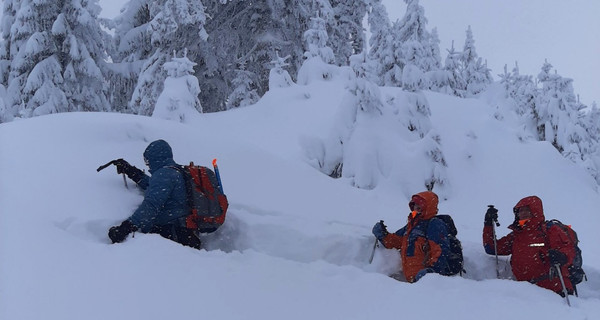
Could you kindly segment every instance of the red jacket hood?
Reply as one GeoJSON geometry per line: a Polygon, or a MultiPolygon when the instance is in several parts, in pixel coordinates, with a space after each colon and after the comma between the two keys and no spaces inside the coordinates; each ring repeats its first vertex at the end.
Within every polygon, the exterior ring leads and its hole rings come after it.
{"type": "Polygon", "coordinates": [[[544,215],[542,202],[540,198],[536,196],[529,196],[522,199],[517,203],[513,209],[513,213],[517,210],[522,207],[529,207],[530,210],[533,217],[531,218],[530,225],[536,225],[545,221],[545,217],[544,215]]]}

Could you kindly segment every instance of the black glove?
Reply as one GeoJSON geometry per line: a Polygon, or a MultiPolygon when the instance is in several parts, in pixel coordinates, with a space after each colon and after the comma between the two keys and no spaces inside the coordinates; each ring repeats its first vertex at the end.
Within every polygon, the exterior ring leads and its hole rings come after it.
{"type": "Polygon", "coordinates": [[[137,227],[130,222],[129,220],[125,220],[118,226],[114,226],[109,229],[108,235],[112,242],[113,243],[120,243],[124,241],[130,233],[137,231],[137,227]]]}
{"type": "Polygon", "coordinates": [[[137,183],[141,181],[144,176],[144,172],[136,167],[129,164],[128,162],[121,158],[121,159],[114,160],[112,163],[116,166],[117,172],[119,174],[123,174],[127,175],[130,179],[137,183]]]}
{"type": "Polygon", "coordinates": [[[498,217],[498,210],[492,206],[490,207],[489,207],[485,215],[484,221],[484,225],[487,226],[491,226],[497,221],[498,217]]]}
{"type": "Polygon", "coordinates": [[[554,265],[558,264],[559,265],[563,265],[567,263],[567,256],[563,253],[555,249],[549,249],[548,254],[551,264],[554,265]]]}
{"type": "Polygon", "coordinates": [[[373,226],[372,232],[376,238],[380,241],[381,241],[390,233],[387,231],[387,227],[383,224],[383,221],[380,221],[373,226]]]}

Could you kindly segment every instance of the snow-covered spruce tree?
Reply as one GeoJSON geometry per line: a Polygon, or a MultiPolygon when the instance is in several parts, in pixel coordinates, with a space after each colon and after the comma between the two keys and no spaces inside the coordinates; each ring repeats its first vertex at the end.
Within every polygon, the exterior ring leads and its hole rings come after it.
{"type": "Polygon", "coordinates": [[[327,46],[328,37],[325,19],[321,18],[317,11],[317,16],[312,18],[311,28],[304,33],[306,48],[304,55],[306,59],[302,66],[298,72],[298,83],[303,84],[307,84],[313,80],[323,80],[331,79],[332,75],[330,65],[335,61],[335,57],[331,48],[327,46]]]}
{"type": "MultiPolygon", "coordinates": [[[[229,95],[234,91],[233,83],[237,75],[234,67],[244,64],[245,72],[249,74],[254,81],[254,86],[258,95],[263,95],[268,89],[268,78],[269,70],[267,66],[274,57],[276,50],[290,50],[294,40],[283,35],[288,31],[278,27],[283,24],[283,17],[275,17],[272,8],[280,5],[284,0],[262,1],[238,1],[204,0],[206,14],[212,18],[206,20],[205,29],[209,35],[206,46],[202,48],[196,69],[202,90],[201,95],[205,112],[211,112],[225,110],[229,95]]],[[[292,35],[300,39],[302,30],[299,34],[292,35]]],[[[302,52],[301,46],[298,51],[302,52]]]]}
{"type": "Polygon", "coordinates": [[[504,88],[506,97],[514,102],[514,109],[517,115],[521,117],[527,134],[537,137],[537,124],[534,120],[535,116],[538,91],[537,87],[530,75],[520,75],[518,64],[516,62],[512,72],[507,72],[507,66],[504,67],[504,74],[500,74],[501,82],[504,88]]]}
{"type": "Polygon", "coordinates": [[[234,88],[233,92],[229,96],[227,102],[227,109],[230,109],[238,107],[242,107],[256,103],[260,98],[257,93],[255,82],[257,82],[253,78],[254,74],[245,70],[245,67],[242,63],[239,68],[235,70],[236,76],[233,80],[232,87],[234,88]]]}
{"type": "Polygon", "coordinates": [[[107,101],[104,76],[105,44],[107,37],[99,26],[98,17],[100,9],[96,1],[40,1],[13,1],[14,19],[10,18],[4,21],[2,26],[4,35],[10,27],[8,37],[3,40],[8,42],[8,52],[3,56],[4,60],[10,59],[10,64],[4,63],[4,76],[8,70],[6,103],[10,118],[15,115],[26,117],[66,111],[109,111],[110,107],[107,101]]]}
{"type": "Polygon", "coordinates": [[[537,121],[540,140],[550,142],[565,157],[578,164],[583,164],[593,176],[597,177],[599,167],[590,165],[592,158],[597,156],[597,137],[592,136],[582,110],[586,107],[577,101],[573,91],[572,79],[564,78],[556,73],[551,73],[552,64],[545,62],[538,76],[538,80],[543,85],[536,104],[537,110],[537,121]]]}
{"type": "Polygon", "coordinates": [[[402,73],[402,77],[403,89],[410,92],[415,92],[424,89],[428,88],[428,82],[426,78],[424,73],[415,65],[409,63],[405,65],[402,73]]]}
{"type": "Polygon", "coordinates": [[[202,107],[198,97],[200,90],[198,79],[193,75],[195,63],[192,62],[186,57],[187,51],[184,50],[184,56],[178,59],[174,54],[171,61],[164,63],[163,67],[166,71],[168,75],[165,81],[163,90],[156,102],[156,106],[153,111],[152,116],[164,119],[185,122],[202,112],[202,107]]]}
{"type": "MultiPolygon", "coordinates": [[[[281,57],[290,56],[287,69],[293,80],[297,79],[298,72],[305,60],[305,48],[304,33],[311,28],[313,19],[319,11],[319,17],[325,21],[325,31],[341,30],[337,22],[353,23],[358,20],[359,11],[353,10],[351,19],[343,16],[349,6],[361,6],[360,0],[338,0],[336,14],[329,0],[280,0],[258,1],[238,1],[204,0],[205,12],[212,18],[207,20],[205,27],[209,35],[208,44],[202,51],[202,59],[197,60],[198,67],[196,68],[202,90],[201,97],[205,111],[224,110],[227,98],[233,90],[232,84],[236,74],[230,66],[245,65],[245,70],[252,73],[258,95],[264,94],[268,88],[269,68],[270,62],[276,59],[276,51],[281,57]]],[[[355,30],[347,34],[328,34],[327,46],[333,45],[332,51],[337,59],[347,59],[347,48],[359,46],[360,32],[355,30]]]]}
{"type": "MultiPolygon", "coordinates": [[[[269,5],[273,22],[269,33],[277,36],[277,42],[274,41],[271,49],[277,51],[282,56],[290,56],[289,61],[289,74],[294,78],[297,74],[305,59],[304,55],[305,49],[304,32],[310,28],[311,24],[311,18],[315,16],[318,6],[311,0],[271,0],[269,5]]],[[[327,7],[327,2],[321,6],[325,9],[325,14],[329,14],[332,12],[326,8],[331,8],[330,3],[327,7]]],[[[272,60],[276,57],[272,55],[272,60]]]]}
{"type": "Polygon", "coordinates": [[[152,46],[151,39],[151,34],[152,30],[150,26],[152,19],[150,11],[150,0],[130,0],[123,7],[120,14],[113,21],[115,27],[114,44],[114,50],[111,55],[113,62],[108,64],[108,74],[107,76],[110,88],[109,100],[115,111],[130,113],[134,113],[129,104],[135,88],[143,65],[151,55],[155,52],[156,48],[152,46]]]}
{"type": "Polygon", "coordinates": [[[427,20],[424,14],[424,8],[420,5],[418,0],[404,0],[407,4],[407,10],[404,16],[394,25],[394,32],[401,46],[396,50],[401,50],[401,53],[396,53],[397,57],[402,57],[404,64],[412,64],[424,72],[440,69],[441,66],[439,52],[438,41],[432,40],[432,35],[427,30],[427,20]]]}
{"type": "Polygon", "coordinates": [[[3,3],[3,13],[0,22],[1,33],[0,48],[0,83],[6,87],[8,83],[11,62],[21,46],[24,43],[25,39],[14,39],[11,35],[11,28],[15,21],[17,12],[19,9],[21,4],[21,0],[5,0],[3,3]]]}
{"type": "Polygon", "coordinates": [[[350,65],[355,74],[356,78],[347,86],[347,89],[351,95],[355,97],[354,101],[360,111],[370,114],[377,115],[381,115],[383,106],[381,100],[381,94],[378,86],[369,80],[368,76],[371,72],[371,65],[368,60],[366,52],[364,51],[359,54],[350,57],[350,65]]]}
{"type": "Polygon", "coordinates": [[[448,53],[446,59],[445,58],[444,70],[448,75],[450,92],[445,92],[451,94],[452,94],[458,97],[465,97],[466,93],[466,82],[463,77],[460,60],[462,53],[455,50],[454,45],[454,41],[452,41],[452,45],[450,49],[447,49],[448,53]]]}
{"type": "Polygon", "coordinates": [[[121,10],[121,13],[114,19],[115,27],[115,32],[114,39],[116,50],[112,56],[113,60],[117,62],[135,62],[142,61],[149,58],[155,50],[151,42],[151,34],[152,30],[150,24],[153,17],[150,10],[152,1],[148,0],[129,0],[121,10]]]}
{"type": "Polygon", "coordinates": [[[403,109],[401,120],[406,127],[415,137],[420,150],[423,150],[426,156],[431,162],[422,164],[427,168],[429,168],[429,172],[425,174],[423,183],[425,188],[430,191],[437,187],[437,191],[445,192],[439,189],[447,188],[448,183],[448,179],[446,171],[447,165],[442,149],[440,136],[432,127],[430,118],[431,112],[428,101],[422,92],[406,92],[403,100],[399,101],[399,108],[403,109]]]}
{"type": "Polygon", "coordinates": [[[363,49],[366,42],[362,24],[364,18],[367,12],[367,5],[365,0],[330,0],[333,12],[333,18],[328,29],[329,39],[329,44],[335,54],[335,63],[339,66],[344,66],[349,64],[349,56],[360,53],[363,49]]]}
{"type": "MultiPolygon", "coordinates": [[[[415,92],[408,92],[405,90],[386,100],[386,102],[392,112],[385,114],[392,116],[401,128],[401,132],[408,132],[408,135],[402,134],[411,147],[412,151],[418,153],[413,156],[422,159],[414,170],[414,174],[411,179],[415,185],[418,185],[431,190],[435,189],[439,196],[444,196],[449,190],[449,180],[447,174],[447,165],[442,148],[440,135],[433,129],[430,117],[431,111],[426,97],[423,92],[419,91],[415,92]]],[[[398,152],[402,154],[404,150],[398,152]]]]}
{"type": "Polygon", "coordinates": [[[440,189],[447,189],[448,181],[447,173],[446,172],[447,164],[441,148],[441,137],[432,129],[422,141],[424,144],[424,149],[432,164],[431,171],[429,177],[425,179],[424,185],[427,190],[432,191],[437,187],[436,191],[440,189]]]}
{"type": "Polygon", "coordinates": [[[368,79],[370,64],[367,63],[367,56],[364,52],[350,57],[351,66],[355,73],[355,77],[347,86],[348,91],[341,103],[336,134],[327,146],[321,170],[333,177],[338,177],[342,176],[351,180],[353,185],[359,188],[372,189],[377,185],[379,176],[377,166],[372,164],[377,163],[377,145],[369,142],[373,139],[369,128],[373,125],[372,119],[382,115],[382,105],[379,87],[368,79]],[[366,151],[365,148],[372,148],[366,151]]]}
{"type": "Polygon", "coordinates": [[[369,41],[370,45],[369,55],[369,59],[373,65],[371,69],[373,74],[370,76],[372,81],[381,86],[400,86],[401,82],[401,69],[398,61],[396,61],[394,53],[394,35],[391,30],[391,26],[386,9],[381,0],[370,0],[370,9],[368,13],[368,20],[371,36],[369,41]]]}
{"type": "Polygon", "coordinates": [[[583,165],[596,181],[600,185],[600,147],[598,147],[600,140],[600,110],[595,102],[594,102],[587,112],[583,113],[582,124],[586,131],[587,135],[589,138],[585,145],[589,149],[584,153],[583,165]]]}
{"type": "MultiPolygon", "coordinates": [[[[64,89],[71,110],[78,111],[110,111],[111,108],[106,97],[105,75],[106,45],[107,36],[100,26],[98,18],[101,9],[96,0],[76,0],[74,1],[65,1],[60,13],[53,25],[52,30],[53,35],[59,40],[60,46],[59,61],[63,67],[64,89]]],[[[43,97],[40,102],[44,101],[43,97]]]]}
{"type": "Polygon", "coordinates": [[[442,68],[440,51],[439,46],[440,42],[437,30],[437,28],[433,28],[431,33],[429,49],[433,51],[431,54],[433,58],[437,63],[434,69],[425,72],[425,77],[427,81],[428,85],[428,89],[437,92],[448,94],[452,94],[453,92],[451,85],[453,81],[452,74],[443,68],[442,68]]]}
{"type": "Polygon", "coordinates": [[[485,90],[489,84],[493,81],[491,74],[491,72],[483,61],[477,54],[475,46],[475,42],[472,31],[470,25],[466,32],[466,38],[462,53],[460,57],[462,78],[465,82],[466,87],[457,89],[464,90],[467,97],[472,97],[485,90]]]}
{"type": "Polygon", "coordinates": [[[1,32],[0,47],[0,84],[2,87],[2,94],[0,97],[1,102],[0,109],[0,123],[11,121],[16,113],[15,108],[11,105],[6,104],[4,101],[10,73],[10,67],[11,63],[19,49],[22,46],[26,39],[19,38],[19,39],[11,37],[11,28],[15,21],[17,12],[21,4],[21,0],[5,0],[3,3],[3,14],[0,23],[1,32]]]}
{"type": "Polygon", "coordinates": [[[430,117],[431,113],[427,99],[420,91],[416,93],[407,93],[405,105],[400,106],[405,109],[405,125],[407,129],[415,134],[418,138],[422,139],[431,131],[432,127],[430,117]]]}
{"type": "Polygon", "coordinates": [[[431,34],[426,30],[427,20],[424,15],[424,10],[417,0],[404,0],[407,4],[407,10],[403,18],[395,22],[391,29],[390,38],[383,38],[385,30],[381,35],[377,35],[378,40],[385,40],[373,45],[371,57],[379,64],[377,68],[382,79],[381,83],[390,86],[403,86],[403,72],[406,65],[412,65],[409,69],[410,74],[407,79],[414,80],[417,75],[421,78],[408,84],[409,90],[416,90],[430,87],[424,73],[440,70],[439,40],[433,39],[431,34]]]}
{"type": "Polygon", "coordinates": [[[589,109],[585,114],[585,116],[583,120],[584,126],[588,132],[589,136],[596,140],[600,140],[600,110],[596,102],[593,102],[591,107],[589,109]]]}
{"type": "Polygon", "coordinates": [[[272,68],[270,69],[269,78],[269,90],[276,88],[283,88],[292,86],[294,83],[290,75],[284,68],[290,65],[286,62],[290,57],[289,55],[285,57],[279,57],[279,55],[276,51],[276,58],[271,63],[272,68]]]}
{"type": "Polygon", "coordinates": [[[162,90],[167,75],[163,66],[168,60],[172,52],[188,47],[190,60],[196,61],[200,49],[204,47],[207,36],[204,26],[206,19],[203,6],[200,1],[186,0],[162,0],[160,1],[149,1],[148,8],[152,19],[150,23],[150,40],[154,51],[144,62],[129,105],[136,114],[145,115],[151,114],[159,94],[162,90]]]}

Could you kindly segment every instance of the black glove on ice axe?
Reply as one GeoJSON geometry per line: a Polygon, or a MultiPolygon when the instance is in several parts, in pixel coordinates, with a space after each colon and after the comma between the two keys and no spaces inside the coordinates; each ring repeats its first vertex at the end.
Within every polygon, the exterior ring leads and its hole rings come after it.
{"type": "Polygon", "coordinates": [[[110,165],[115,165],[118,174],[124,174],[132,180],[137,183],[141,181],[145,175],[143,171],[131,165],[126,161],[121,158],[119,159],[113,160],[104,165],[100,166],[97,170],[98,172],[104,169],[110,165]]]}

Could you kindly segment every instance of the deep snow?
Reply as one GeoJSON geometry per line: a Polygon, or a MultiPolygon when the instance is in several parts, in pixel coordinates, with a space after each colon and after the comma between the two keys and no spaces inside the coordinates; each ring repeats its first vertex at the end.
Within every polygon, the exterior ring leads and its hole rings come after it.
{"type": "MultiPolygon", "coordinates": [[[[432,126],[440,135],[451,187],[439,210],[453,215],[464,247],[467,274],[463,278],[428,275],[416,284],[401,283],[386,275],[398,271],[398,253],[378,248],[372,265],[367,263],[374,240],[369,230],[376,221],[384,218],[391,231],[404,226],[409,196],[423,190],[413,176],[382,175],[375,190],[354,189],[347,179],[333,179],[315,169],[307,154],[313,142],[329,137],[345,91],[342,79],[271,90],[255,106],[214,114],[204,114],[185,124],[154,118],[108,113],[71,113],[46,116],[0,124],[0,319],[318,319],[444,318],[449,319],[595,319],[600,313],[600,255],[597,249],[600,198],[593,180],[580,168],[561,157],[548,143],[519,141],[518,126],[509,111],[502,111],[491,93],[479,99],[461,99],[428,92],[432,126]],[[143,198],[130,180],[127,189],[112,167],[98,173],[96,167],[120,156],[143,169],[142,152],[150,141],[161,138],[171,143],[178,163],[193,162],[208,165],[217,157],[230,208],[225,225],[217,233],[204,238],[207,250],[197,251],[153,235],[137,234],[122,244],[110,245],[106,234],[109,227],[128,217],[143,198]],[[531,284],[495,278],[495,257],[484,254],[481,242],[483,215],[489,203],[500,208],[501,236],[512,219],[511,207],[521,198],[533,194],[542,197],[547,218],[558,218],[573,226],[579,235],[589,281],[579,285],[580,298],[572,297],[570,309],[559,295],[531,284]]],[[[401,158],[389,172],[426,165],[420,156],[401,158]]],[[[404,95],[398,88],[382,88],[384,97],[404,95]]],[[[506,256],[500,258],[503,277],[510,277],[506,256]]],[[[386,128],[372,128],[384,136],[386,128]]]]}

